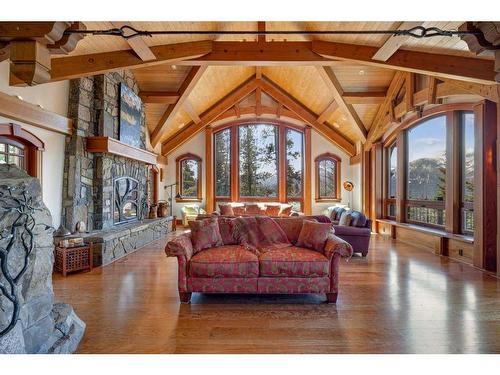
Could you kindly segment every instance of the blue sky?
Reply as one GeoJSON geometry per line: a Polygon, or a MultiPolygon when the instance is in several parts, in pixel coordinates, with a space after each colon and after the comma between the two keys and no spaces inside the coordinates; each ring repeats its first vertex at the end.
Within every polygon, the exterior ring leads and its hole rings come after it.
{"type": "Polygon", "coordinates": [[[444,156],[446,148],[446,115],[435,117],[430,119],[411,129],[408,137],[409,159],[410,162],[421,158],[439,158],[444,156]]]}

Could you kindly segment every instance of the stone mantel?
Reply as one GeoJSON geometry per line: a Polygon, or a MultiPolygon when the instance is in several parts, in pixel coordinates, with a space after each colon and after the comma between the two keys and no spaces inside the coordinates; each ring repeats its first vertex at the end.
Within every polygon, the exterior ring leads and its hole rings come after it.
{"type": "Polygon", "coordinates": [[[134,160],[153,165],[157,164],[157,154],[129,145],[107,136],[93,136],[86,138],[86,150],[95,153],[107,153],[124,157],[134,160]]]}

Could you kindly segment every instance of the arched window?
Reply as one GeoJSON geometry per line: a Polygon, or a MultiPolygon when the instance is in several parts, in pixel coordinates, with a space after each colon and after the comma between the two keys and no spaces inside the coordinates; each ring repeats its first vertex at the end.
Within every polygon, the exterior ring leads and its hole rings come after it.
{"type": "Polygon", "coordinates": [[[198,156],[193,154],[185,154],[176,158],[177,182],[177,193],[181,195],[181,198],[177,199],[177,201],[202,201],[201,180],[201,163],[202,159],[198,156]]]}
{"type": "Polygon", "coordinates": [[[39,177],[39,151],[43,151],[44,145],[42,141],[31,133],[22,128],[20,125],[9,123],[7,124],[0,124],[0,164],[13,164],[26,171],[30,175],[34,177],[39,177]]]}
{"type": "Polygon", "coordinates": [[[275,121],[260,122],[251,120],[223,126],[215,130],[213,136],[213,177],[216,206],[218,202],[239,201],[243,202],[256,201],[272,201],[293,204],[296,210],[301,210],[303,201],[303,179],[305,159],[304,154],[304,130],[300,127],[275,121]]]}
{"type": "Polygon", "coordinates": [[[316,177],[315,181],[316,185],[316,201],[338,201],[341,199],[340,188],[340,173],[341,159],[336,155],[329,153],[319,155],[315,159],[315,169],[316,177]]]}

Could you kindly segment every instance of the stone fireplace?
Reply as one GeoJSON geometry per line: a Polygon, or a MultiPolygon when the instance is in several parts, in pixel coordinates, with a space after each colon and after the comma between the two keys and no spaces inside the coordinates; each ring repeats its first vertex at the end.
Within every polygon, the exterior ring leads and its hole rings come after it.
{"type": "Polygon", "coordinates": [[[107,264],[167,233],[171,228],[170,218],[148,222],[148,178],[152,154],[146,150],[146,130],[144,105],[141,110],[142,115],[139,147],[129,146],[119,141],[120,95],[120,85],[125,85],[138,94],[138,87],[132,72],[122,71],[77,79],[70,81],[69,115],[74,121],[74,133],[66,141],[63,194],[62,224],[73,232],[78,222],[84,222],[89,233],[85,233],[86,241],[94,241],[94,265],[107,264]]]}

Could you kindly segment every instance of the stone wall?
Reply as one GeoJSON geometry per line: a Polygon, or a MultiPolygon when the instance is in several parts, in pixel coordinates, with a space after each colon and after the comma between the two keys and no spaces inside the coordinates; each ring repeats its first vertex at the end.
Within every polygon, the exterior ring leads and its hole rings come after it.
{"type": "MultiPolygon", "coordinates": [[[[66,140],[63,192],[63,202],[61,223],[73,231],[78,221],[85,221],[89,230],[112,228],[113,224],[113,180],[119,177],[133,177],[139,181],[140,190],[144,192],[142,200],[139,204],[139,219],[148,215],[143,205],[147,200],[147,165],[125,158],[107,154],[90,153],[85,150],[85,137],[94,136],[106,136],[119,139],[119,120],[120,84],[125,84],[138,94],[138,86],[132,73],[127,71],[122,71],[78,79],[71,81],[68,114],[74,121],[74,134],[66,140]]],[[[145,149],[146,139],[145,111],[143,110],[141,130],[141,147],[145,149]]]]}
{"type": "Polygon", "coordinates": [[[29,176],[23,171],[12,165],[0,165],[0,239],[0,353],[70,353],[75,351],[84,333],[85,325],[76,315],[70,305],[62,304],[54,304],[52,281],[53,258],[52,219],[49,211],[43,203],[39,180],[29,176]]]}

